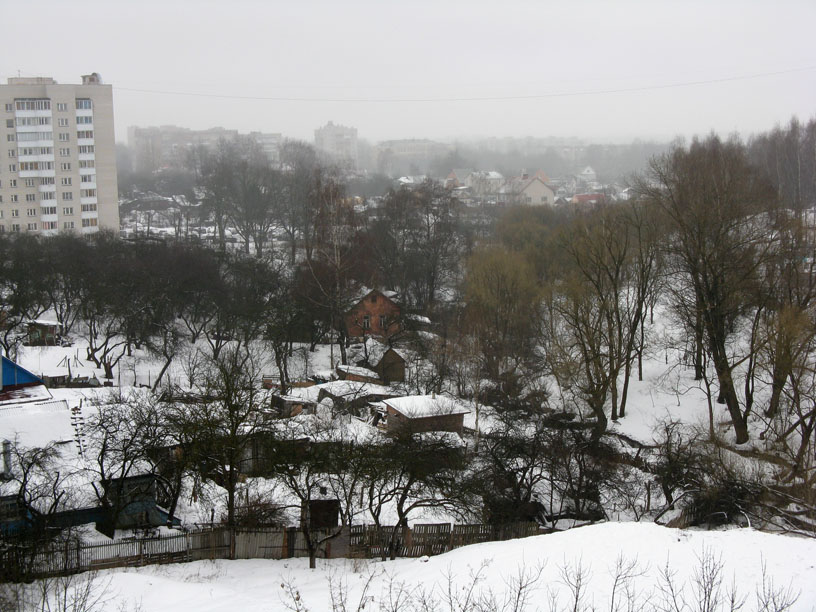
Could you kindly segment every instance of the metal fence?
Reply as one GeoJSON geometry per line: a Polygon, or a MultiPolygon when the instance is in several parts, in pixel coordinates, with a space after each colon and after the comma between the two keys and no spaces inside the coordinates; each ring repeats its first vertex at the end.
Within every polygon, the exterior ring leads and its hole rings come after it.
{"type": "MultiPolygon", "coordinates": [[[[91,570],[182,562],[210,559],[282,559],[309,555],[303,535],[298,528],[238,528],[216,527],[196,530],[177,535],[117,541],[109,543],[84,543],[74,540],[39,548],[12,546],[0,551],[0,581],[67,574],[91,570]]],[[[456,525],[442,524],[418,524],[411,528],[396,529],[392,526],[354,525],[321,546],[320,557],[331,558],[349,557],[366,558],[386,557],[394,549],[394,556],[411,557],[440,554],[470,544],[538,535],[541,531],[536,523],[518,523],[500,526],[482,525],[456,525]]],[[[317,538],[325,537],[329,532],[316,532],[317,538]]]]}

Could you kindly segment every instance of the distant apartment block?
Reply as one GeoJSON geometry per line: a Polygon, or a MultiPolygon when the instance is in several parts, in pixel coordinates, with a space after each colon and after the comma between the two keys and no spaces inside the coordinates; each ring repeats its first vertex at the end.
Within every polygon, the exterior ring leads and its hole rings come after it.
{"type": "Polygon", "coordinates": [[[425,139],[405,139],[399,140],[382,141],[376,145],[377,170],[382,173],[393,177],[405,175],[414,175],[428,173],[432,161],[447,154],[454,148],[452,145],[440,143],[425,139]]]}
{"type": "Polygon", "coordinates": [[[343,164],[350,164],[353,169],[357,168],[358,160],[357,128],[336,125],[330,120],[326,125],[315,130],[315,145],[318,150],[327,154],[337,162],[343,164]]]}
{"type": "MultiPolygon", "coordinates": [[[[231,140],[239,136],[238,130],[216,127],[204,130],[194,130],[173,125],[142,127],[132,126],[128,128],[128,144],[133,156],[134,171],[143,172],[153,172],[164,169],[186,167],[190,152],[199,146],[211,149],[215,147],[220,139],[231,140]]],[[[278,133],[252,132],[248,135],[257,142],[272,163],[279,161],[282,136],[278,133]]]]}
{"type": "Polygon", "coordinates": [[[98,74],[82,75],[82,84],[59,84],[51,77],[9,78],[6,85],[0,86],[0,232],[28,232],[49,235],[62,231],[95,232],[102,228],[119,230],[118,198],[112,94],[111,85],[103,85],[98,74]]]}

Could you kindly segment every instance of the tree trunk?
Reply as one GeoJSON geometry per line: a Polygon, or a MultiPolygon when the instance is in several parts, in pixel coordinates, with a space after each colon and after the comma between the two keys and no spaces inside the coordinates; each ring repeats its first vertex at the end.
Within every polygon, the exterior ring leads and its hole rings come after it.
{"type": "Polygon", "coordinates": [[[163,376],[171,363],[174,356],[167,357],[165,362],[157,377],[152,389],[153,392],[156,392],[158,388],[163,376]]]}
{"type": "Polygon", "coordinates": [[[724,401],[731,417],[736,437],[736,444],[743,444],[749,440],[749,436],[746,419],[743,416],[739,403],[730,369],[724,356],[718,354],[719,351],[712,351],[716,353],[713,357],[715,368],[718,378],[720,390],[720,394],[724,401]]]}

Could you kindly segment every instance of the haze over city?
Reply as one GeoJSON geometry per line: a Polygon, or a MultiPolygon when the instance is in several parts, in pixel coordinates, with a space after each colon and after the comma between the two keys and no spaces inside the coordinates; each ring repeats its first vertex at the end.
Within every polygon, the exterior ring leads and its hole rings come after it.
{"type": "Polygon", "coordinates": [[[812,2],[539,2],[378,3],[374,2],[191,2],[172,1],[113,4],[100,2],[40,2],[37,7],[50,18],[37,22],[37,44],[32,44],[28,28],[15,28],[5,33],[0,76],[52,76],[59,82],[75,82],[77,74],[95,70],[113,87],[117,141],[125,141],[127,126],[174,124],[197,129],[219,126],[243,131],[260,130],[311,141],[314,129],[328,121],[358,127],[360,137],[373,141],[392,138],[573,137],[602,142],[622,142],[636,138],[667,140],[679,135],[762,131],[793,116],[810,117],[816,97],[816,54],[811,40],[816,7],[812,2]]]}

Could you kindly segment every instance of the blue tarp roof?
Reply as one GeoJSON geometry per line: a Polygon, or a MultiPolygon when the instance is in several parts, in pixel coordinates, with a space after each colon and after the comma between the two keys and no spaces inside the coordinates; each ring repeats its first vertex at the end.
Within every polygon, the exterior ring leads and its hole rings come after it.
{"type": "Polygon", "coordinates": [[[2,355],[2,376],[0,376],[0,390],[9,387],[20,385],[25,385],[34,383],[43,384],[42,380],[27,370],[2,355]]]}

